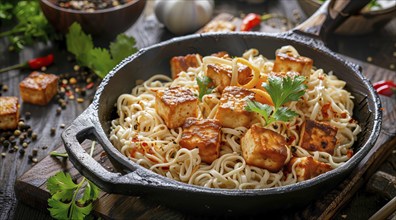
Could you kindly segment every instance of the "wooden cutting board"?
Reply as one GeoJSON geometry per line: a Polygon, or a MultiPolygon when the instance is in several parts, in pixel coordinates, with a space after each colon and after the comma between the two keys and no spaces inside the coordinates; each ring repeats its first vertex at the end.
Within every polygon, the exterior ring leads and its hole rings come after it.
{"type": "MultiPolygon", "coordinates": [[[[396,126],[393,125],[396,120],[396,100],[391,98],[381,97],[383,108],[383,121],[382,130],[378,139],[375,145],[365,158],[361,162],[347,179],[321,198],[304,208],[297,211],[293,211],[275,216],[278,218],[317,219],[328,219],[335,215],[349,200],[353,196],[356,191],[364,185],[372,174],[387,157],[386,156],[396,147],[396,126]]],[[[175,219],[190,219],[201,218],[204,216],[196,216],[176,210],[167,208],[165,204],[157,204],[144,197],[138,197],[101,193],[100,198],[95,202],[93,215],[107,219],[166,219],[170,218],[175,219]]],[[[15,181],[15,192],[18,200],[35,208],[43,210],[47,209],[47,199],[51,196],[46,188],[46,182],[49,177],[62,170],[70,173],[73,178],[78,181],[82,178],[79,173],[68,160],[47,156],[15,181]]],[[[348,58],[345,58],[361,65],[364,71],[362,72],[373,82],[385,79],[396,79],[396,74],[389,70],[348,58]]],[[[114,169],[103,151],[99,144],[95,149],[94,158],[102,164],[107,169],[111,171],[114,169]]],[[[83,143],[86,148],[90,148],[90,141],[88,140],[83,143]]],[[[64,152],[63,146],[60,146],[57,151],[64,152]]]]}

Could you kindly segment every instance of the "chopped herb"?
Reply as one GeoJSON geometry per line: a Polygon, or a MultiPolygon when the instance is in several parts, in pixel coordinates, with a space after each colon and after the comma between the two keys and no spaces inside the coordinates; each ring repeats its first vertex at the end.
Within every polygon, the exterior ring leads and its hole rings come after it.
{"type": "Polygon", "coordinates": [[[212,81],[209,77],[206,76],[200,77],[199,76],[196,78],[199,89],[199,95],[198,97],[200,101],[202,101],[202,97],[207,94],[210,94],[213,90],[214,88],[208,86],[210,85],[212,81]]]}
{"type": "Polygon", "coordinates": [[[304,83],[305,77],[301,76],[297,76],[292,79],[291,77],[287,77],[283,78],[275,76],[268,77],[268,83],[263,83],[263,86],[271,97],[274,104],[274,107],[266,104],[262,104],[256,101],[248,100],[246,108],[247,111],[256,112],[263,116],[267,126],[268,125],[276,121],[283,121],[287,122],[298,115],[297,113],[291,110],[286,107],[281,107],[286,103],[292,101],[297,101],[305,92],[306,86],[304,83]]]}
{"type": "MultiPolygon", "coordinates": [[[[47,188],[50,192],[51,196],[48,200],[49,210],[52,217],[58,219],[83,219],[88,216],[91,211],[93,207],[92,202],[96,200],[99,196],[100,189],[90,181],[84,177],[79,184],[74,183],[69,173],[65,173],[61,171],[48,179],[47,184],[47,188]]],[[[95,142],[93,142],[91,148],[90,154],[92,155],[95,142]]]]}

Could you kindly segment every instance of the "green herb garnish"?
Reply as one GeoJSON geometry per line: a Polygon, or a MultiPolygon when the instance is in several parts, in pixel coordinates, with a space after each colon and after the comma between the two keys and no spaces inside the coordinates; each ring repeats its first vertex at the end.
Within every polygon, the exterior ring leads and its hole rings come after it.
{"type": "Polygon", "coordinates": [[[89,68],[102,78],[104,78],[110,70],[114,67],[121,61],[128,56],[133,54],[133,53],[137,52],[136,43],[135,39],[124,34],[119,34],[114,42],[110,43],[110,50],[103,48],[95,47],[92,39],[90,35],[85,34],[82,30],[81,26],[77,23],[73,23],[70,27],[66,38],[67,50],[75,55],[77,62],[81,65],[89,68]]]}
{"type": "Polygon", "coordinates": [[[276,121],[283,121],[287,122],[298,115],[297,113],[291,110],[286,107],[281,107],[286,103],[292,101],[296,101],[304,94],[307,87],[304,83],[305,77],[301,76],[297,76],[293,78],[288,76],[284,78],[275,76],[268,77],[268,83],[263,83],[263,86],[271,97],[274,104],[274,107],[266,104],[262,104],[256,101],[248,100],[246,108],[247,111],[256,112],[263,116],[266,123],[265,125],[268,125],[276,121]]]}
{"type": "Polygon", "coordinates": [[[214,89],[213,87],[209,87],[212,81],[210,77],[205,76],[199,77],[199,75],[196,79],[199,89],[199,95],[198,97],[200,101],[202,101],[202,97],[207,94],[210,94],[213,90],[214,89]]]}
{"type": "Polygon", "coordinates": [[[13,17],[16,21],[16,25],[12,28],[1,33],[0,34],[0,38],[4,37],[8,37],[10,43],[9,50],[16,50],[18,51],[22,49],[27,45],[31,45],[37,41],[42,41],[47,42],[50,38],[55,36],[55,32],[48,22],[40,8],[39,1],[35,0],[36,1],[14,1],[5,2],[0,3],[0,18],[4,20],[11,20],[13,17]],[[10,4],[13,9],[10,9],[10,4]]]}
{"type": "MultiPolygon", "coordinates": [[[[89,215],[93,207],[91,203],[98,198],[100,191],[98,187],[84,177],[79,184],[74,183],[69,173],[65,173],[61,171],[48,179],[47,184],[47,188],[50,192],[51,196],[48,200],[49,210],[52,217],[58,219],[84,219],[88,215],[89,215]]],[[[90,155],[92,156],[94,146],[96,142],[92,142],[91,151],[90,155]]]]}

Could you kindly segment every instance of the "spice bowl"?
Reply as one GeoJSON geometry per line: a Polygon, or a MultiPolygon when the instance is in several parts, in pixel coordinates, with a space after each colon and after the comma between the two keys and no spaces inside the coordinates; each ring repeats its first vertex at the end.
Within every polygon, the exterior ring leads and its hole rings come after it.
{"type": "Polygon", "coordinates": [[[102,9],[92,10],[89,11],[66,8],[57,5],[58,0],[40,0],[41,9],[48,20],[57,31],[64,34],[68,32],[69,26],[75,22],[80,24],[85,33],[108,40],[111,40],[120,33],[124,32],[129,28],[137,21],[144,9],[146,4],[146,0],[126,0],[124,4],[119,5],[102,9]]]}
{"type": "MultiPolygon", "coordinates": [[[[385,26],[392,18],[396,17],[396,4],[390,4],[386,7],[378,8],[375,10],[371,10],[369,6],[367,6],[358,14],[350,16],[345,22],[336,29],[335,33],[341,35],[361,35],[369,33],[379,29],[385,26]]],[[[321,5],[323,1],[317,0],[297,0],[301,8],[307,16],[311,16],[321,5]]],[[[387,2],[383,0],[379,3],[387,2]]],[[[388,2],[392,3],[391,0],[388,2]]]]}

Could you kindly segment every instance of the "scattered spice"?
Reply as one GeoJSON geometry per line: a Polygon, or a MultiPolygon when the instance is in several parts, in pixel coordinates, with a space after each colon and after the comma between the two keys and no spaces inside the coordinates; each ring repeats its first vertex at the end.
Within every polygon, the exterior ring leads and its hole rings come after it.
{"type": "Polygon", "coordinates": [[[366,60],[369,62],[372,62],[373,60],[373,58],[369,56],[369,58],[368,56],[366,60]]]}
{"type": "Polygon", "coordinates": [[[5,157],[6,155],[5,151],[4,153],[3,151],[1,154],[2,157],[5,157]]]}
{"type": "Polygon", "coordinates": [[[56,132],[56,128],[53,127],[50,129],[50,133],[52,136],[55,135],[56,132]]]}
{"type": "Polygon", "coordinates": [[[130,1],[131,0],[59,0],[55,3],[59,6],[63,8],[77,10],[82,11],[93,12],[99,10],[115,7],[119,6],[126,3],[130,1]]]}
{"type": "Polygon", "coordinates": [[[32,151],[32,155],[35,156],[37,156],[38,152],[38,149],[36,148],[35,147],[32,151]]]}
{"type": "Polygon", "coordinates": [[[31,117],[31,113],[30,112],[26,112],[25,115],[26,120],[29,120],[31,117]]]}

